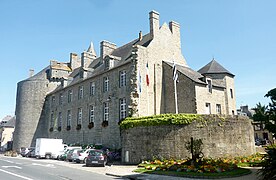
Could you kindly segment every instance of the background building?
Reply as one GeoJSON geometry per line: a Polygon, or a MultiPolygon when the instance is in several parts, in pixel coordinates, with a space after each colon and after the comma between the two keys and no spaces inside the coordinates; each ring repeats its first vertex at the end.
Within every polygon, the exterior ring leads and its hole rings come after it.
{"type": "Polygon", "coordinates": [[[0,151],[5,151],[10,150],[12,149],[13,135],[15,124],[15,117],[10,116],[6,116],[5,119],[4,117],[0,123],[0,151]]]}

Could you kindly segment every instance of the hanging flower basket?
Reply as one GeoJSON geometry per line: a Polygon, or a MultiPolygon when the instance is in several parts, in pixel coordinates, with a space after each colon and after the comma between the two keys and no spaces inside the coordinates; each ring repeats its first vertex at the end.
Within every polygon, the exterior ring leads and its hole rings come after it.
{"type": "Polygon", "coordinates": [[[67,126],[66,130],[69,131],[71,128],[71,126],[67,126]]]}
{"type": "Polygon", "coordinates": [[[76,128],[76,130],[80,130],[81,128],[81,124],[78,124],[76,128]]]}
{"type": "Polygon", "coordinates": [[[108,121],[103,121],[102,124],[103,127],[107,127],[108,125],[108,121]]]}
{"type": "Polygon", "coordinates": [[[59,126],[58,129],[58,131],[61,131],[61,126],[59,126]]]}
{"type": "Polygon", "coordinates": [[[90,122],[88,125],[89,130],[90,129],[94,127],[94,122],[90,122]]]}
{"type": "Polygon", "coordinates": [[[53,127],[52,126],[49,130],[51,133],[53,131],[53,127]]]}

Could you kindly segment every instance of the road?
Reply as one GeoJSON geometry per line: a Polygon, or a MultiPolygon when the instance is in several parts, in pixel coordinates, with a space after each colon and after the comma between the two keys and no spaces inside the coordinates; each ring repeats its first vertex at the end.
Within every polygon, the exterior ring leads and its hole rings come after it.
{"type": "MultiPolygon", "coordinates": [[[[121,179],[114,177],[103,175],[105,174],[91,172],[87,169],[91,167],[83,167],[79,165],[77,166],[73,164],[69,164],[68,162],[57,161],[53,160],[40,159],[24,158],[12,157],[8,157],[0,155],[0,179],[11,180],[78,180],[87,179],[100,180],[121,179]]],[[[96,167],[99,168],[105,168],[103,167],[96,167]]]]}

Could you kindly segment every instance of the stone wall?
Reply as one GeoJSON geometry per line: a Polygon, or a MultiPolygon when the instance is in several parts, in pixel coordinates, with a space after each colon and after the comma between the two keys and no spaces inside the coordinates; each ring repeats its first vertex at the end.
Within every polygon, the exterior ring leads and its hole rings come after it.
{"type": "Polygon", "coordinates": [[[207,122],[209,123],[195,122],[189,125],[173,125],[159,126],[137,127],[121,131],[122,155],[122,162],[135,164],[141,162],[141,160],[152,159],[153,157],[174,158],[183,158],[191,156],[185,147],[185,142],[190,141],[191,136],[195,139],[202,139],[203,143],[203,152],[205,157],[211,157],[213,158],[225,156],[241,156],[255,154],[254,135],[253,128],[249,119],[237,116],[233,117],[228,117],[223,120],[218,119],[214,116],[209,116],[213,118],[207,122]]]}

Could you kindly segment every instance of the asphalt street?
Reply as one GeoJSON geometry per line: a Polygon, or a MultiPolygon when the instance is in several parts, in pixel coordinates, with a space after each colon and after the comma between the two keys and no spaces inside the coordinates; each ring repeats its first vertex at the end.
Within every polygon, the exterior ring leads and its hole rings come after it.
{"type": "Polygon", "coordinates": [[[78,169],[67,166],[59,165],[59,163],[69,163],[67,162],[56,162],[52,160],[39,159],[25,158],[15,158],[0,156],[0,180],[17,180],[21,179],[28,180],[76,180],[87,179],[100,180],[121,179],[119,178],[113,177],[87,171],[83,166],[83,170],[79,168],[78,169]]]}

